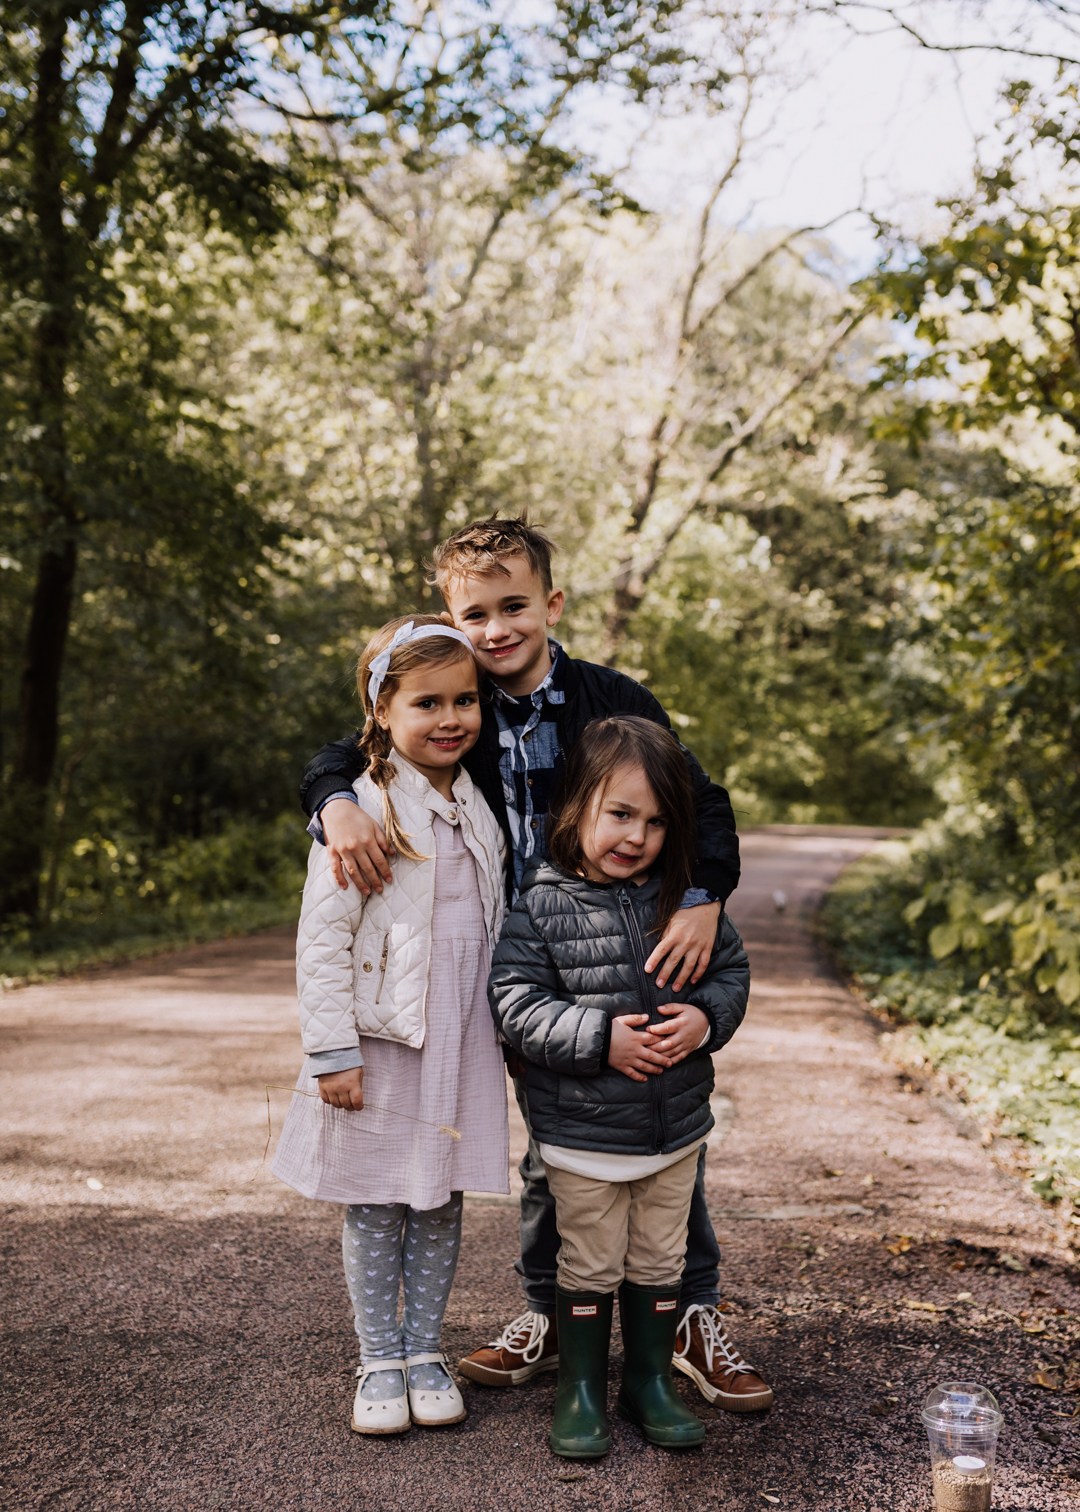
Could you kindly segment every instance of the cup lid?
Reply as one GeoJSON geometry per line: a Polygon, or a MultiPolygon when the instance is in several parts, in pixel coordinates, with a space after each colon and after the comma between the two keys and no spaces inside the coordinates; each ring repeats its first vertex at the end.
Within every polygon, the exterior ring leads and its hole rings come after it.
{"type": "Polygon", "coordinates": [[[996,1398],[988,1389],[972,1382],[948,1382],[934,1388],[924,1402],[921,1415],[926,1428],[962,1434],[976,1434],[997,1433],[1004,1420],[996,1398]]]}

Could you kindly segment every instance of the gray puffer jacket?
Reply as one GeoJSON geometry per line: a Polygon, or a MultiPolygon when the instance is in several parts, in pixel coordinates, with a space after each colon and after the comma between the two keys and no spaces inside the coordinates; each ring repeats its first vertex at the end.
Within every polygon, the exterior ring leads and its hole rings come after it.
{"type": "Polygon", "coordinates": [[[700,1140],[713,1125],[709,1100],[714,1081],[711,1055],[728,1041],[744,1017],[749,987],[749,967],[741,938],[724,914],[713,955],[701,980],[675,994],[668,985],[660,993],[643,966],[658,937],[651,933],[661,882],[655,875],[640,886],[596,883],[543,863],[530,872],[494,952],[488,998],[498,1028],[525,1060],[529,1114],[536,1139],[556,1146],[629,1155],[663,1154],[700,1140]],[[647,1011],[651,1022],[663,1022],[658,1006],[673,1002],[691,1002],[704,1011],[714,1029],[708,1043],[678,1064],[639,1083],[608,1066],[612,1018],[647,1011]]]}

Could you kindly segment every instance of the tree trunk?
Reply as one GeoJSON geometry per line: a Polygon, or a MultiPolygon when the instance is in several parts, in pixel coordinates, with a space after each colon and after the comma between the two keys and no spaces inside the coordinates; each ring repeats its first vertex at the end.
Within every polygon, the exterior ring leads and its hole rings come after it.
{"type": "Polygon", "coordinates": [[[2,899],[3,912],[36,915],[39,901],[39,880],[47,821],[47,798],[58,746],[60,681],[71,610],[77,555],[74,539],[69,539],[60,549],[44,551],[40,561],[28,629],[20,691],[17,732],[10,796],[18,811],[11,813],[19,832],[12,835],[2,899]]]}
{"type": "Polygon", "coordinates": [[[63,153],[64,57],[67,21],[57,7],[43,27],[30,136],[34,158],[32,201],[41,248],[40,286],[43,309],[35,330],[32,407],[38,433],[34,464],[41,514],[41,551],[25,644],[12,772],[6,807],[11,821],[0,901],[0,912],[37,915],[49,789],[58,746],[60,685],[77,565],[77,513],[71,493],[66,428],[66,384],[72,336],[73,298],[68,230],[64,223],[63,153]]]}

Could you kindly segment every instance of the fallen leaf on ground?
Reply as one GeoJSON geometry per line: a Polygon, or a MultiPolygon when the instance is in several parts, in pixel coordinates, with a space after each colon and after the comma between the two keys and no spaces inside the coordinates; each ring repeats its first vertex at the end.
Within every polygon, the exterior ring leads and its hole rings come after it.
{"type": "Polygon", "coordinates": [[[1037,1335],[1047,1331],[1045,1323],[1037,1321],[1032,1323],[1025,1323],[1023,1326],[1024,1331],[1030,1335],[1037,1335]]]}
{"type": "Polygon", "coordinates": [[[1002,1250],[998,1256],[998,1263],[1008,1269],[1018,1272],[1026,1272],[1028,1268],[1025,1263],[1010,1252],[1002,1250]]]}
{"type": "Polygon", "coordinates": [[[894,1411],[899,1404],[898,1399],[890,1396],[884,1398],[870,1406],[868,1410],[871,1415],[880,1418],[886,1417],[894,1411]]]}
{"type": "Polygon", "coordinates": [[[823,1175],[828,1178],[842,1177],[844,1174],[844,1169],[827,1168],[823,1168],[823,1175]]]}
{"type": "Polygon", "coordinates": [[[869,1189],[873,1187],[875,1183],[875,1179],[872,1174],[868,1174],[861,1181],[860,1185],[869,1189]]]}
{"type": "Polygon", "coordinates": [[[896,1243],[887,1245],[888,1252],[896,1256],[906,1253],[912,1248],[912,1237],[905,1235],[896,1235],[896,1243]]]}
{"type": "Polygon", "coordinates": [[[773,1505],[779,1505],[779,1497],[762,1491],[759,1494],[761,1498],[766,1502],[773,1505]]]}
{"type": "Polygon", "coordinates": [[[949,1308],[945,1305],[940,1305],[930,1302],[926,1302],[909,1299],[904,1299],[903,1305],[909,1309],[937,1313],[947,1312],[949,1308]]]}
{"type": "Polygon", "coordinates": [[[1054,1447],[1059,1447],[1061,1443],[1061,1435],[1041,1426],[1036,1429],[1036,1436],[1042,1441],[1054,1447]]]}
{"type": "Polygon", "coordinates": [[[588,1478],[586,1471],[579,1470],[557,1473],[554,1478],[562,1482],[577,1482],[588,1478]]]}
{"type": "Polygon", "coordinates": [[[1061,1389],[1063,1382],[1063,1374],[1060,1370],[1052,1369],[1040,1369],[1028,1378],[1028,1384],[1039,1386],[1049,1390],[1057,1391],[1061,1389]]]}

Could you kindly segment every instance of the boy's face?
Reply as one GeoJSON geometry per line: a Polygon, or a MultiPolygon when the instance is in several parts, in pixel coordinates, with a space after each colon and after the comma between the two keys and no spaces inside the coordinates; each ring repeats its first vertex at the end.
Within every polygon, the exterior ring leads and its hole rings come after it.
{"type": "Polygon", "coordinates": [[[558,623],[564,604],[564,594],[559,589],[546,592],[524,557],[514,556],[503,559],[506,574],[460,577],[448,585],[444,597],[454,624],[468,636],[481,668],[512,696],[523,696],[539,686],[551,666],[547,632],[558,623]]]}

